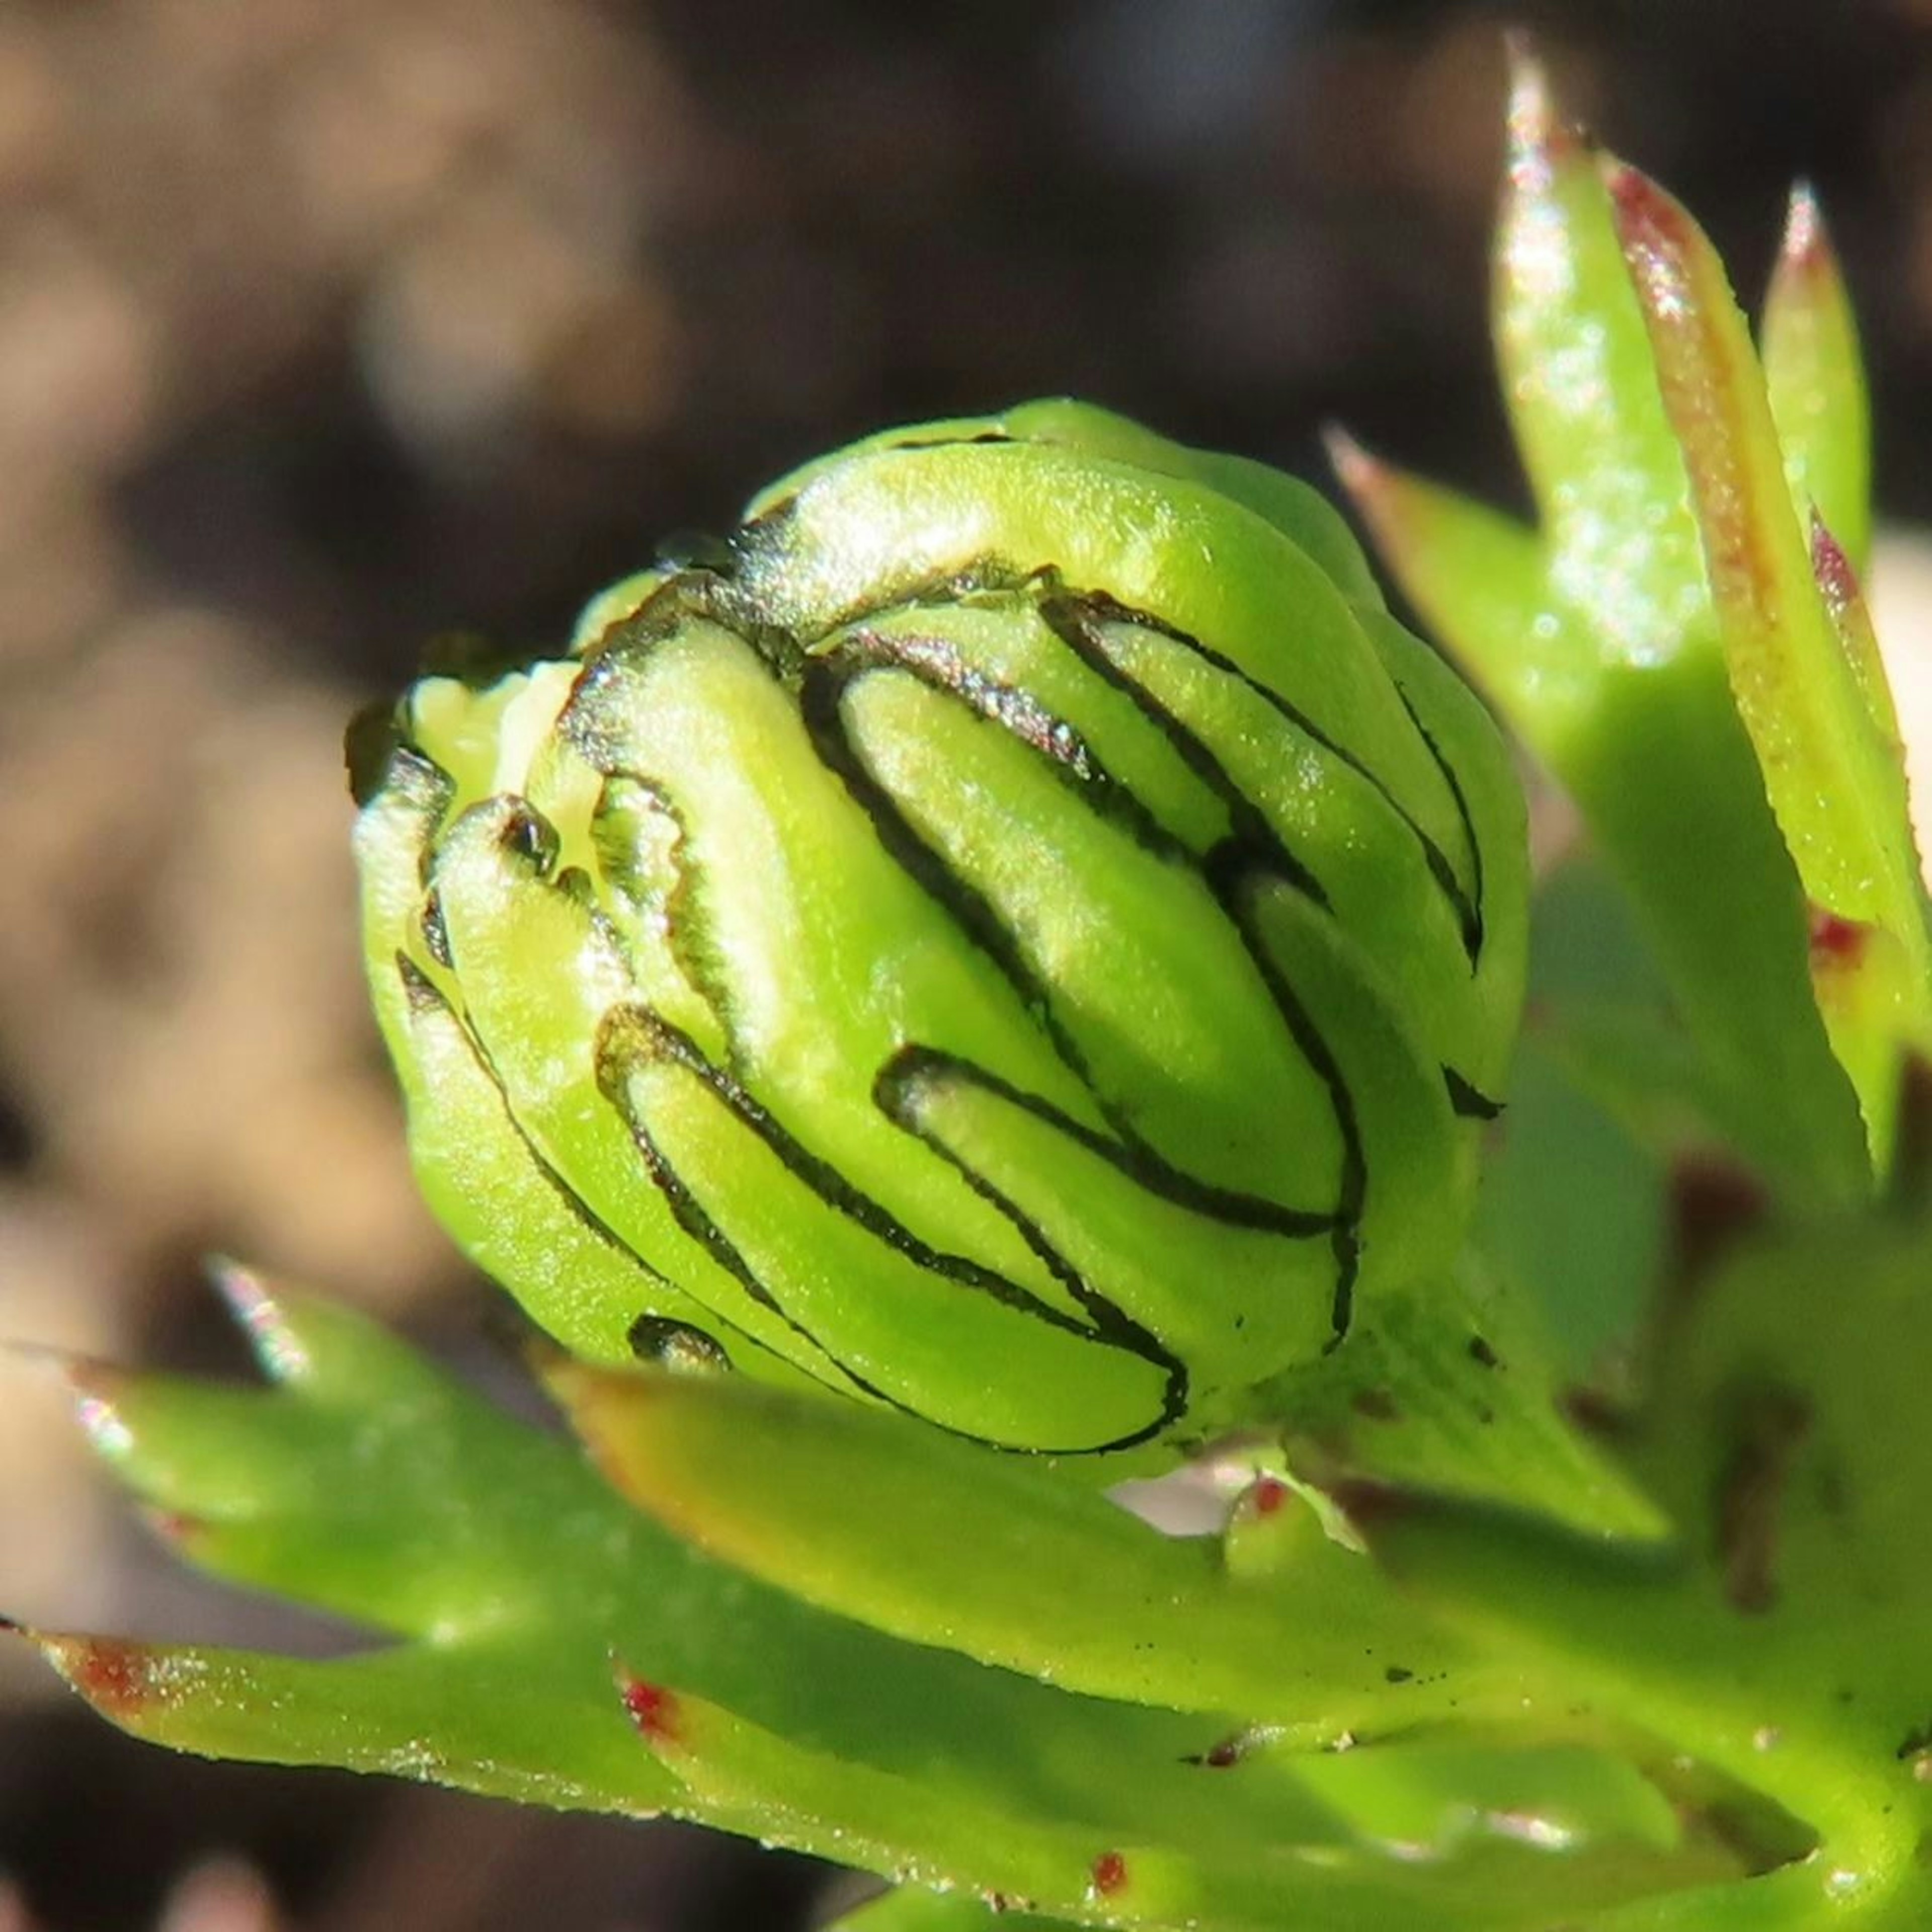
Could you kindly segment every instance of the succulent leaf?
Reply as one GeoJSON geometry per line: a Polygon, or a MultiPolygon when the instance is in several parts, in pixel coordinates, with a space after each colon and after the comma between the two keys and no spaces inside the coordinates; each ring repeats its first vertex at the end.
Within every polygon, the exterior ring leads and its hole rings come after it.
{"type": "MultiPolygon", "coordinates": [[[[1608,163],[1605,177],[1652,345],[1661,394],[1685,459],[1730,682],[1816,922],[1822,918],[1870,930],[1858,961],[1814,950],[1814,976],[1873,971],[1888,998],[1820,1001],[1839,1058],[1857,1079],[1876,1162],[1888,1166],[1901,1052],[1932,1041],[1932,940],[1906,809],[1902,760],[1868,634],[1835,622],[1817,583],[1811,515],[1802,524],[1792,512],[1772,405],[1743,321],[1713,249],[1680,205],[1634,169],[1608,163]]],[[[1850,569],[1827,531],[1822,560],[1841,585],[1850,569]]],[[[1855,585],[1836,599],[1849,611],[1855,585]]]]}
{"type": "MultiPolygon", "coordinates": [[[[1023,1466],[892,1416],[754,1390],[735,1380],[558,1369],[604,1461],[665,1506],[664,1476],[722,1510],[716,1539],[774,1574],[794,1567],[733,1541],[734,1477],[682,1463],[694,1432],[704,1461],[734,1439],[704,1426],[711,1397],[771,1480],[801,1459],[784,1498],[822,1532],[825,1481],[892,1482],[870,1437],[884,1430],[914,1460],[896,1490],[982,1542],[970,1624],[942,1648],[884,1634],[917,1589],[849,1600],[857,1619],[811,1607],[815,1579],[865,1556],[854,1534],[776,1589],[664,1532],[612,1494],[568,1444],[496,1413],[360,1318],[233,1276],[230,1288],[278,1379],[272,1390],[230,1390],[83,1368],[77,1387],[92,1436],[191,1562],[382,1627],[392,1641],[326,1660],[52,1634],[37,1640],[83,1696],[135,1734],[208,1754],[356,1766],[542,1803],[694,1817],[927,1885],[998,1892],[1075,1922],[1257,1930],[1303,1916],[1363,1929],[1402,1921],[1532,1931],[1556,1906],[1643,1896],[1709,1875],[1719,1855],[1704,1836],[1677,1831],[1653,1781],[1552,1698],[1547,1749],[1498,1744],[1480,1733],[1484,1702],[1522,1718],[1523,1680],[1508,1666],[1486,1701],[1478,1670],[1450,1660],[1472,1700],[1454,1713],[1428,1686],[1429,1627],[1391,1602],[1387,1639],[1410,1663],[1364,1685],[1358,1657],[1372,1574],[1303,1508],[1294,1562],[1231,1586],[1206,1547],[1171,1544],[1023,1466]],[[1299,1659],[1297,1681],[1350,1700],[1364,1726],[1348,1766],[1251,1714],[1288,1704],[1282,1669],[1306,1640],[1339,1668],[1325,1690],[1299,1659]],[[1086,1594],[1060,1575],[1121,1553],[1179,1600],[1133,1589],[1111,1606],[1117,1631],[1037,1630],[1042,1588],[1053,1585],[1062,1624],[1086,1594]],[[1223,1625],[1244,1661],[1218,1688],[1195,1674],[1188,1711],[1150,1706],[1175,1680],[1093,1668],[1093,1658],[1186,1650],[1223,1625]],[[1348,1577],[1323,1598],[1342,1628],[1318,1632],[1282,1581],[1331,1574],[1348,1577]],[[1027,1676],[989,1662],[1029,1630],[1027,1676]],[[1109,1676],[1134,1702],[1080,1694],[1076,1684],[1109,1676]],[[983,1480],[974,1493],[947,1488],[946,1462],[983,1480]],[[1244,1699],[1237,1715],[1198,1695],[1219,1688],[1244,1699]],[[1473,1821],[1458,1809],[1466,1790],[1490,1808],[1473,1821]]],[[[951,1573],[940,1537],[906,1544],[907,1567],[940,1582],[951,1573]]],[[[797,1544],[801,1532],[767,1517],[769,1535],[797,1544]]]]}
{"type": "MultiPolygon", "coordinates": [[[[1410,596],[1476,681],[1577,800],[1655,950],[1717,1112],[1744,1132],[1744,1150],[1796,1200],[1856,1198],[1886,1160],[1899,1050],[1918,1037],[1908,980],[1924,941],[1892,750],[1844,704],[1847,677],[1876,692],[1875,653],[1832,638],[1783,475],[1815,472],[1858,540],[1868,526],[1860,381],[1837,286],[1814,256],[1808,280],[1786,271],[1775,304],[1778,398],[1770,399],[1714,259],[1679,209],[1659,227],[1660,201],[1624,170],[1622,216],[1587,142],[1561,122],[1539,64],[1520,54],[1512,103],[1510,169],[1496,253],[1496,330],[1508,404],[1540,515],[1534,532],[1340,445],[1340,470],[1410,596]],[[1871,948],[1874,991],[1814,982],[1812,908],[1850,893],[1886,937],[1871,948]],[[1751,574],[1726,560],[1777,559],[1775,599],[1746,596],[1751,574]],[[1782,662],[1796,709],[1764,681],[1782,662]],[[1780,448],[1772,417],[1781,407],[1797,440],[1780,448]]],[[[1889,714],[1875,694],[1862,701],[1874,720],[1889,714]]]]}

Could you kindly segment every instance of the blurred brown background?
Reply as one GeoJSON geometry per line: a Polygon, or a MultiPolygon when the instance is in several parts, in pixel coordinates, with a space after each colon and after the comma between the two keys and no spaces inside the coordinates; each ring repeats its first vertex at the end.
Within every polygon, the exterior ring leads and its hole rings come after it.
{"type": "MultiPolygon", "coordinates": [[[[1482,252],[1498,158],[1502,27],[1533,26],[1572,105],[1693,202],[1753,292],[1770,260],[1789,177],[1817,180],[1861,298],[1880,382],[1881,496],[1896,517],[1930,517],[1932,7],[1814,0],[1432,6],[1340,0],[995,0],[941,8],[877,0],[0,0],[0,1333],[149,1361],[226,1368],[238,1359],[198,1280],[198,1256],[219,1249],[322,1284],[472,1358],[482,1301],[416,1204],[357,978],[338,730],[352,705],[400,680],[428,633],[472,628],[514,644],[560,637],[578,602],[676,527],[724,526],[752,486],[807,453],[874,424],[1072,390],[1180,434],[1312,470],[1326,416],[1412,460],[1500,494],[1515,488],[1485,356],[1482,252]]],[[[802,1864],[749,1861],[698,1834],[546,1818],[348,1779],[199,1766],[140,1750],[85,1718],[22,1654],[0,1651],[0,1932],[550,1927],[554,1932],[801,1924],[822,1888],[802,1864]]],[[[24,1370],[0,1366],[0,1606],[45,1622],[271,1642],[278,1612],[190,1582],[146,1546],[74,1447],[57,1394],[24,1370]]]]}

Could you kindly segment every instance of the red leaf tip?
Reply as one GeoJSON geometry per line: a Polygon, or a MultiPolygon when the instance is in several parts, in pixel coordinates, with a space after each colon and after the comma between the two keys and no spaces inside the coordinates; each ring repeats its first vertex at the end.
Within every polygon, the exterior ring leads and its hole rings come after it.
{"type": "Polygon", "coordinates": [[[1621,247],[1644,304],[1655,323],[1684,322],[1694,309],[1687,264],[1696,249],[1699,232],[1688,212],[1664,188],[1639,170],[1610,155],[1600,157],[1599,166],[1621,247]]]}
{"type": "Polygon", "coordinates": [[[1683,240],[1688,220],[1682,208],[1668,191],[1640,170],[1610,154],[1599,157],[1598,170],[1628,244],[1632,237],[1648,233],[1676,246],[1683,240]]]}
{"type": "Polygon", "coordinates": [[[104,1716],[117,1723],[128,1723],[155,1700],[160,1690],[156,1656],[151,1646],[125,1640],[83,1637],[42,1639],[43,1649],[75,1690],[104,1716]]]}

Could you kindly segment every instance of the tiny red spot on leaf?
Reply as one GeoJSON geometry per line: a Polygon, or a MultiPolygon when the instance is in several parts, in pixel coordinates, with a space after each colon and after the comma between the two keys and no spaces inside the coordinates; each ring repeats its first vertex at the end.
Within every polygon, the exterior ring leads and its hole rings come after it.
{"type": "Polygon", "coordinates": [[[1092,1890],[1100,1897],[1111,1897],[1122,1891],[1128,1882],[1129,1874],[1126,1861],[1122,1854],[1115,1851],[1106,1851],[1094,1860],[1091,1872],[1092,1890]]]}
{"type": "Polygon", "coordinates": [[[1253,1486],[1249,1495],[1254,1515],[1264,1518],[1277,1514],[1286,1503],[1289,1493],[1288,1485],[1276,1477],[1262,1477],[1253,1486]]]}
{"type": "Polygon", "coordinates": [[[622,1694],[626,1711],[639,1734],[656,1745],[677,1742],[679,1736],[679,1707],[676,1694],[664,1687],[633,1678],[623,1680],[622,1694]]]}
{"type": "Polygon", "coordinates": [[[1821,969],[1847,970],[1856,967],[1862,958],[1874,929],[1868,924],[1846,918],[1814,904],[1809,909],[1810,954],[1814,972],[1821,969]]]}

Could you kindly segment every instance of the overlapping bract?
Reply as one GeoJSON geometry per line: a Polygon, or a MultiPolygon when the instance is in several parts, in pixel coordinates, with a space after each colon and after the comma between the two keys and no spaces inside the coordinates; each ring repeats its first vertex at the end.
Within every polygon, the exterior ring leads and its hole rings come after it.
{"type": "Polygon", "coordinates": [[[1001,1447],[1079,1453],[1196,1437],[1238,1412],[1240,1393],[1346,1336],[1360,1303],[1395,1293],[1454,1252],[1477,1130],[1500,1084],[1520,1001],[1524,935],[1522,805],[1501,741],[1475,700],[1385,612],[1340,520],[1306,488],[1260,466],[1190,452],[1098,410],[1051,403],[874,439],[775,485],[728,544],[620,585],[591,607],[572,652],[481,688],[431,678],[409,694],[359,826],[369,962],[425,1188],[460,1240],[569,1346],[593,1358],[715,1361],[878,1400],[1001,1447]]]}

